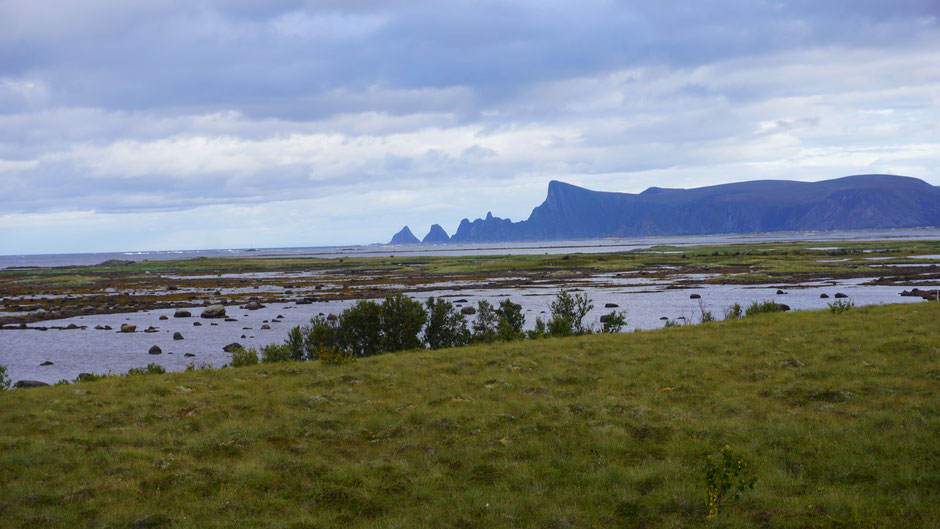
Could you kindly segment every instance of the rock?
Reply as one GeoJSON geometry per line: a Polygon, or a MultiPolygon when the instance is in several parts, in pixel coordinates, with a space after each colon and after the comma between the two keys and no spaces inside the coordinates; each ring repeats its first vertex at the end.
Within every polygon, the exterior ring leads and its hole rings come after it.
{"type": "Polygon", "coordinates": [[[21,380],[16,382],[13,386],[13,388],[32,388],[37,387],[48,386],[49,384],[40,381],[30,380],[21,380]]]}
{"type": "Polygon", "coordinates": [[[124,324],[122,324],[119,332],[124,333],[132,333],[136,331],[136,325],[124,324]]]}
{"type": "Polygon", "coordinates": [[[668,321],[669,318],[664,316],[659,318],[661,319],[659,320],[664,321],[668,321]]]}
{"type": "Polygon", "coordinates": [[[615,303],[605,303],[605,308],[619,308],[619,305],[615,303]]]}
{"type": "Polygon", "coordinates": [[[178,290],[178,287],[176,286],[172,286],[172,285],[167,287],[167,291],[174,291],[178,290]]]}
{"type": "Polygon", "coordinates": [[[787,311],[791,310],[789,306],[785,304],[776,303],[777,306],[779,311],[787,311]]]}
{"type": "Polygon", "coordinates": [[[176,340],[182,340],[184,339],[183,335],[179,332],[175,332],[173,335],[173,339],[176,340]]]}
{"type": "Polygon", "coordinates": [[[225,307],[219,304],[215,304],[207,307],[202,311],[201,316],[203,318],[224,318],[226,315],[225,307]]]}
{"type": "Polygon", "coordinates": [[[196,355],[192,353],[184,353],[183,357],[195,357],[196,355]]]}
{"type": "Polygon", "coordinates": [[[105,330],[105,328],[104,327],[100,325],[97,325],[93,328],[96,330],[105,330]]]}
{"type": "Polygon", "coordinates": [[[41,363],[40,366],[47,366],[54,365],[53,362],[49,361],[45,361],[41,363]]]}
{"type": "Polygon", "coordinates": [[[700,299],[701,297],[701,295],[696,293],[694,293],[690,295],[690,299],[700,299]]]}
{"type": "Polygon", "coordinates": [[[79,326],[73,323],[70,323],[66,328],[68,330],[72,330],[81,328],[79,326]]]}
{"type": "Polygon", "coordinates": [[[243,306],[242,308],[248,310],[258,310],[266,307],[260,303],[256,301],[250,301],[250,302],[243,306]]]}
{"type": "Polygon", "coordinates": [[[191,312],[187,310],[183,309],[177,309],[174,314],[174,318],[186,318],[191,317],[191,312]]]}
{"type": "Polygon", "coordinates": [[[454,303],[468,303],[468,300],[466,299],[460,298],[462,299],[455,300],[454,303]]]}
{"type": "Polygon", "coordinates": [[[234,318],[225,318],[225,320],[223,321],[230,322],[237,322],[238,320],[234,318]]]}
{"type": "Polygon", "coordinates": [[[475,312],[477,312],[475,308],[470,306],[466,306],[466,307],[461,308],[461,313],[465,315],[472,315],[477,313],[475,312]]]}
{"type": "Polygon", "coordinates": [[[783,295],[787,293],[782,290],[778,289],[776,292],[777,295],[783,295]]]}
{"type": "Polygon", "coordinates": [[[280,315],[277,315],[275,319],[282,319],[285,317],[283,316],[279,314],[280,315]]]}
{"type": "Polygon", "coordinates": [[[841,293],[836,293],[834,297],[837,298],[847,298],[849,297],[845,294],[840,292],[841,293]]]}
{"type": "Polygon", "coordinates": [[[168,316],[164,315],[160,315],[158,319],[162,321],[163,320],[168,320],[168,316]]]}
{"type": "Polygon", "coordinates": [[[606,323],[608,320],[608,315],[601,315],[600,318],[600,323],[606,323]]]}
{"type": "Polygon", "coordinates": [[[234,342],[223,347],[223,351],[226,352],[231,352],[237,349],[242,349],[243,347],[240,343],[234,342]]]}
{"type": "Polygon", "coordinates": [[[155,355],[157,355],[162,354],[162,350],[159,346],[155,345],[149,349],[148,354],[155,355]]]}
{"type": "Polygon", "coordinates": [[[819,297],[822,299],[828,299],[829,297],[829,295],[825,293],[821,293],[819,297]]]}
{"type": "Polygon", "coordinates": [[[199,322],[197,321],[193,323],[193,326],[199,327],[197,326],[201,326],[203,325],[199,322]]]}
{"type": "Polygon", "coordinates": [[[260,328],[263,330],[267,330],[271,329],[270,325],[267,324],[263,324],[260,328]]]}

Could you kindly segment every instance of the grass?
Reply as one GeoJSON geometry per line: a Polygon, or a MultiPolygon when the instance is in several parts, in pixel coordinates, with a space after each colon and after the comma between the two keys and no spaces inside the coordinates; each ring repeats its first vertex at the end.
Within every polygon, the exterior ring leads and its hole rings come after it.
{"type": "Polygon", "coordinates": [[[838,316],[827,311],[763,314],[742,320],[627,334],[590,336],[433,351],[407,351],[335,366],[306,362],[117,379],[0,393],[0,527],[749,527],[938,527],[940,516],[940,304],[856,308],[838,316]],[[757,485],[710,520],[705,520],[704,459],[727,444],[749,460],[757,485]]]}

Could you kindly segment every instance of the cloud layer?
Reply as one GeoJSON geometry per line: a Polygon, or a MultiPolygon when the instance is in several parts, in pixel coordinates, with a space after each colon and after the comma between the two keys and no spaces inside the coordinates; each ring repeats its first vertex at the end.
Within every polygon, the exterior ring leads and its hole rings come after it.
{"type": "Polygon", "coordinates": [[[554,178],[601,190],[637,192],[649,186],[688,187],[762,178],[822,179],[868,172],[902,173],[940,185],[940,10],[932,0],[894,1],[646,3],[609,1],[567,2],[503,2],[269,1],[121,2],[111,0],[71,3],[17,0],[0,3],[0,185],[0,254],[182,248],[351,244],[384,240],[406,223],[419,235],[436,221],[452,232],[461,218],[486,214],[525,218],[554,178]]]}

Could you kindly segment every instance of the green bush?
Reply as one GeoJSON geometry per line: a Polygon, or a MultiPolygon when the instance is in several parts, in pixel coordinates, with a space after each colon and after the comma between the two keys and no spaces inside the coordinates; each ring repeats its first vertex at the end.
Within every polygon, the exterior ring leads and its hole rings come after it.
{"type": "Polygon", "coordinates": [[[11,385],[11,382],[7,375],[7,370],[6,365],[0,364],[0,391],[4,391],[9,389],[11,385]]]}
{"type": "Polygon", "coordinates": [[[290,347],[287,343],[283,344],[275,344],[271,343],[262,347],[261,352],[261,363],[271,363],[289,361],[293,360],[290,347]]]}
{"type": "Polygon", "coordinates": [[[255,365],[259,363],[258,351],[251,346],[247,349],[239,347],[232,350],[229,354],[231,358],[229,366],[234,368],[246,366],[255,365]]]}
{"type": "Polygon", "coordinates": [[[306,358],[305,349],[305,338],[300,326],[296,326],[289,330],[285,345],[289,352],[290,357],[294,360],[301,361],[306,358]]]}
{"type": "Polygon", "coordinates": [[[427,314],[420,302],[399,293],[384,300],[380,307],[382,340],[382,350],[389,352],[418,348],[422,346],[422,342],[419,336],[427,318],[427,314]]]}
{"type": "Polygon", "coordinates": [[[525,322],[525,318],[520,305],[514,303],[508,298],[501,301],[498,308],[495,310],[498,320],[496,331],[496,339],[504,341],[511,341],[524,338],[525,336],[523,329],[525,322]]]}
{"type": "Polygon", "coordinates": [[[486,299],[478,301],[476,318],[472,326],[473,331],[471,340],[475,343],[492,343],[496,338],[499,318],[494,307],[486,299]]]}
{"type": "Polygon", "coordinates": [[[299,329],[296,334],[300,336],[299,338],[295,335],[294,337],[288,336],[288,341],[299,340],[302,342],[302,352],[298,357],[292,348],[292,358],[299,360],[307,359],[312,360],[318,358],[318,353],[321,349],[339,345],[341,339],[339,326],[334,322],[337,320],[330,320],[326,317],[318,315],[312,318],[309,324],[299,329]]]}
{"type": "Polygon", "coordinates": [[[536,317],[534,329],[526,331],[526,337],[530,339],[537,339],[546,337],[549,333],[548,329],[545,322],[540,317],[536,317]]]}
{"type": "Polygon", "coordinates": [[[355,354],[350,350],[343,349],[334,345],[320,348],[319,350],[315,351],[315,357],[319,359],[322,364],[327,365],[342,365],[354,362],[357,358],[355,354]]]}
{"type": "Polygon", "coordinates": [[[140,368],[131,368],[126,374],[130,376],[134,375],[157,374],[165,374],[166,372],[165,368],[159,364],[153,363],[149,363],[146,367],[140,368]]]}
{"type": "Polygon", "coordinates": [[[732,320],[741,319],[743,316],[743,308],[739,303],[735,303],[726,310],[725,315],[725,320],[732,320]]]}
{"type": "Polygon", "coordinates": [[[553,336],[567,336],[572,334],[581,335],[588,331],[583,325],[583,319],[593,307],[593,303],[584,293],[579,293],[572,296],[569,291],[562,290],[551,304],[552,320],[549,324],[549,330],[553,336]]]}
{"type": "Polygon", "coordinates": [[[745,311],[745,316],[753,316],[759,314],[779,312],[783,310],[775,301],[761,301],[752,303],[745,311]]]}
{"type": "Polygon", "coordinates": [[[428,347],[432,349],[463,346],[469,343],[471,337],[465,316],[454,307],[452,303],[440,298],[429,297],[425,304],[427,311],[427,322],[424,332],[424,340],[428,347]]]}
{"type": "Polygon", "coordinates": [[[603,323],[602,332],[607,333],[613,333],[620,332],[624,325],[626,325],[626,311],[611,311],[606,317],[603,323]]]}
{"type": "Polygon", "coordinates": [[[718,515],[720,508],[741,495],[745,490],[752,489],[757,479],[756,476],[750,474],[747,462],[741,457],[735,454],[730,447],[726,445],[720,450],[720,457],[716,459],[707,455],[704,472],[706,493],[706,500],[707,518],[712,519],[718,515]]]}
{"type": "Polygon", "coordinates": [[[844,300],[840,299],[827,304],[832,314],[840,314],[845,312],[851,309],[855,306],[853,301],[849,300],[844,300]]]}
{"type": "Polygon", "coordinates": [[[360,300],[353,306],[344,310],[340,316],[338,325],[341,343],[341,347],[347,348],[354,352],[356,356],[363,357],[375,355],[382,352],[382,309],[379,304],[368,300],[360,300]]]}

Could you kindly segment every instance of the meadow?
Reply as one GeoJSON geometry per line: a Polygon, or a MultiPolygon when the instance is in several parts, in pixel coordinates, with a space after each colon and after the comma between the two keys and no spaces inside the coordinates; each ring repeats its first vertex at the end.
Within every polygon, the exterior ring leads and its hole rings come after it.
{"type": "Polygon", "coordinates": [[[411,350],[365,358],[337,366],[312,360],[158,375],[139,375],[0,393],[0,527],[554,527],[940,527],[940,303],[917,304],[863,307],[836,314],[829,311],[761,314],[737,320],[632,333],[555,338],[436,350],[411,350]],[[718,514],[710,519],[705,487],[706,461],[727,445],[744,461],[741,478],[756,478],[753,487],[719,505],[718,514]]]}

